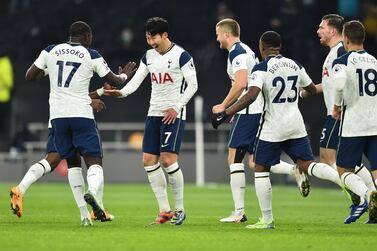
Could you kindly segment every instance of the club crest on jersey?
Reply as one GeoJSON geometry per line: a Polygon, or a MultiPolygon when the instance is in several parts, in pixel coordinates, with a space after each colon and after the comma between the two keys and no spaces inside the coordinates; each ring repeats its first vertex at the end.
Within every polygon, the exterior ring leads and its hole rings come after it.
{"type": "Polygon", "coordinates": [[[172,61],[170,58],[168,61],[168,68],[170,68],[172,61]]]}
{"type": "Polygon", "coordinates": [[[151,75],[151,79],[152,83],[163,84],[170,83],[168,82],[173,83],[172,77],[171,77],[169,73],[160,73],[156,74],[152,72],[151,75]]]}
{"type": "Polygon", "coordinates": [[[327,68],[326,66],[323,70],[322,76],[324,77],[325,76],[329,77],[329,73],[327,68]]]}

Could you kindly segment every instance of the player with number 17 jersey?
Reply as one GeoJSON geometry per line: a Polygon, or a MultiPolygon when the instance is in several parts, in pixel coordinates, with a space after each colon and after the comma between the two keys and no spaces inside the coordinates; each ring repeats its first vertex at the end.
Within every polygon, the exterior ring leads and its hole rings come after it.
{"type": "Polygon", "coordinates": [[[94,117],[91,105],[91,100],[88,95],[89,85],[94,71],[102,78],[110,72],[110,70],[102,56],[95,50],[84,47],[77,43],[68,42],[56,45],[51,45],[44,49],[34,63],[40,69],[48,69],[50,81],[50,95],[49,99],[50,109],[50,120],[57,118],[76,117],[80,117],[93,119],[94,117]]]}

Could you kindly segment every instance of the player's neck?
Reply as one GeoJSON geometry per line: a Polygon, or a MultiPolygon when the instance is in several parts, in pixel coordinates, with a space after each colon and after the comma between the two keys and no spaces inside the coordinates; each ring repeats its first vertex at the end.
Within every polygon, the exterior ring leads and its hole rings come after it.
{"type": "Polygon", "coordinates": [[[158,52],[159,53],[162,55],[169,51],[173,45],[173,43],[168,39],[167,39],[158,52]]]}
{"type": "Polygon", "coordinates": [[[328,44],[329,47],[332,48],[341,42],[342,42],[342,37],[340,36],[336,37],[334,37],[328,44]]]}
{"type": "Polygon", "coordinates": [[[274,57],[280,55],[280,51],[274,50],[270,50],[272,51],[267,51],[265,54],[264,60],[265,59],[269,57],[274,57]]]}
{"type": "Polygon", "coordinates": [[[240,42],[240,39],[237,37],[233,37],[229,38],[229,42],[228,40],[229,44],[228,42],[229,46],[228,45],[227,49],[229,52],[234,45],[235,44],[240,42]]]}
{"type": "Polygon", "coordinates": [[[347,47],[348,52],[353,51],[360,51],[364,50],[363,45],[349,44],[347,47]]]}

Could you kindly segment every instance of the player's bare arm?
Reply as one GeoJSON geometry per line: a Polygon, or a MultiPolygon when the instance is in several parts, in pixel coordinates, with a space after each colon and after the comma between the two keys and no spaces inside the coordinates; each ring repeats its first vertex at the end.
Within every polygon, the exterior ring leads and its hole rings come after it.
{"type": "Polygon", "coordinates": [[[305,91],[307,95],[306,97],[312,95],[317,94],[319,93],[319,89],[323,89],[321,88],[317,88],[317,86],[313,83],[311,83],[311,84],[305,87],[304,86],[304,91],[305,91]]]}
{"type": "Polygon", "coordinates": [[[261,90],[260,88],[253,86],[238,100],[238,101],[231,106],[225,110],[226,114],[230,116],[234,115],[235,113],[245,108],[254,102],[257,98],[261,90]]]}
{"type": "Polygon", "coordinates": [[[332,117],[337,120],[340,120],[341,116],[341,107],[336,105],[334,105],[332,113],[332,117]]]}
{"type": "MultiPolygon", "coordinates": [[[[312,95],[311,93],[310,93],[304,89],[303,88],[300,92],[300,97],[303,98],[307,98],[311,96],[312,95]]],[[[316,89],[316,92],[314,93],[313,94],[318,94],[323,93],[323,87],[321,82],[320,84],[318,84],[314,85],[316,89]]]]}
{"type": "Polygon", "coordinates": [[[233,84],[228,94],[221,104],[216,104],[218,105],[213,106],[212,111],[214,113],[219,113],[223,111],[228,107],[232,105],[240,96],[245,88],[246,88],[247,82],[247,69],[243,69],[238,71],[235,73],[235,79],[233,84]]]}
{"type": "Polygon", "coordinates": [[[25,78],[28,81],[33,81],[42,78],[46,75],[47,75],[45,71],[39,68],[33,64],[29,67],[29,68],[26,73],[25,78]]]}
{"type": "Polygon", "coordinates": [[[124,83],[127,79],[131,79],[131,78],[135,73],[137,69],[136,67],[136,63],[134,62],[128,62],[126,66],[122,67],[119,66],[118,73],[119,71],[119,75],[114,74],[111,70],[107,75],[105,75],[103,79],[107,82],[113,85],[119,85],[124,83]]]}

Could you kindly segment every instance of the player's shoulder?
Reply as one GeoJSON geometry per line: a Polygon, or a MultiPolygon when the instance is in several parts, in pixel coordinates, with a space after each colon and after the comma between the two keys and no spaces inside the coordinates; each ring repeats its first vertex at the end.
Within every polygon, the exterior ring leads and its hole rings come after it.
{"type": "Polygon", "coordinates": [[[229,52],[228,58],[229,58],[230,63],[232,63],[234,59],[235,58],[240,55],[244,54],[248,53],[247,52],[250,48],[245,44],[241,42],[236,42],[238,43],[235,43],[229,52]]]}
{"type": "Polygon", "coordinates": [[[254,66],[252,70],[252,72],[260,71],[265,72],[267,72],[268,68],[268,64],[272,57],[267,57],[267,58],[263,60],[259,63],[254,66]]]}
{"type": "Polygon", "coordinates": [[[343,42],[341,42],[335,47],[336,51],[336,56],[337,58],[347,53],[343,44],[343,42]]]}
{"type": "Polygon", "coordinates": [[[83,47],[89,54],[92,60],[93,59],[102,58],[102,55],[96,50],[91,48],[87,48],[83,47]]]}
{"type": "Polygon", "coordinates": [[[353,52],[348,52],[346,53],[341,56],[337,58],[333,61],[332,67],[338,64],[347,66],[348,62],[348,59],[352,53],[353,52]]]}

